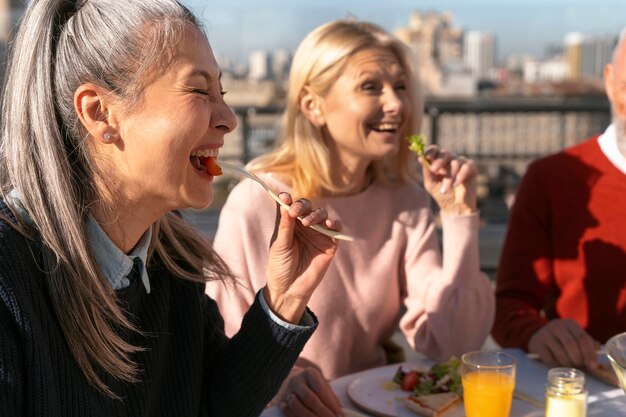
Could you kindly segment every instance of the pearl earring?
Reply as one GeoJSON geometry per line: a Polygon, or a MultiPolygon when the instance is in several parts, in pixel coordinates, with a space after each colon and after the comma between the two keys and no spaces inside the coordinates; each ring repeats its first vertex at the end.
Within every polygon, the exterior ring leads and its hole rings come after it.
{"type": "Polygon", "coordinates": [[[103,136],[104,140],[108,142],[111,140],[111,134],[109,132],[105,132],[103,136]]]}

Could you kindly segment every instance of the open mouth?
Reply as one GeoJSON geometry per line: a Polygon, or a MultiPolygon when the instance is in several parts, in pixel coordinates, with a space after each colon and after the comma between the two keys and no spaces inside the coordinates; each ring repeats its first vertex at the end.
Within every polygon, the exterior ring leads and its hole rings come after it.
{"type": "Polygon", "coordinates": [[[222,175],[221,169],[217,163],[217,159],[219,151],[216,147],[211,149],[207,149],[195,151],[192,152],[189,159],[193,167],[197,170],[206,172],[212,175],[222,175]]]}
{"type": "Polygon", "coordinates": [[[369,127],[373,130],[377,132],[386,133],[396,133],[401,125],[399,123],[385,122],[387,123],[383,123],[371,124],[369,127]]]}

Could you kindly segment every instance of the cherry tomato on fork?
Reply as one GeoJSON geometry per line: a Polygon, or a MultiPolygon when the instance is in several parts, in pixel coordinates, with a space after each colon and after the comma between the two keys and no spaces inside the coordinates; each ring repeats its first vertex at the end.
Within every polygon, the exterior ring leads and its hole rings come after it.
{"type": "Polygon", "coordinates": [[[221,167],[217,164],[216,159],[215,157],[207,157],[205,161],[205,167],[208,173],[214,176],[217,176],[222,175],[222,171],[221,167]]]}

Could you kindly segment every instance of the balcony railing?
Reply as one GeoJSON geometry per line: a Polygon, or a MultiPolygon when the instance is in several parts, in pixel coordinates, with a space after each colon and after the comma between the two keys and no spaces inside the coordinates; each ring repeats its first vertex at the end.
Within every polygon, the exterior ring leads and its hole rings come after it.
{"type": "MultiPolygon", "coordinates": [[[[478,161],[500,159],[525,161],[557,151],[602,131],[610,122],[610,106],[606,97],[599,95],[591,96],[539,98],[503,98],[460,100],[428,99],[425,104],[423,131],[431,141],[458,153],[473,157],[478,161]]],[[[278,124],[282,107],[237,107],[233,109],[240,118],[240,133],[242,137],[239,158],[244,162],[269,149],[278,135],[278,124]]]]}

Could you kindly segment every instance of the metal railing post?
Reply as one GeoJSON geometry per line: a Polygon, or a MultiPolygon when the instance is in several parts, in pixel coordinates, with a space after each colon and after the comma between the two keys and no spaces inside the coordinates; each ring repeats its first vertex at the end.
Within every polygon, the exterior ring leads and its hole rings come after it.
{"type": "Polygon", "coordinates": [[[257,112],[252,106],[245,111],[239,113],[242,119],[241,123],[242,133],[242,155],[243,163],[245,164],[249,162],[251,153],[249,140],[250,136],[250,130],[249,117],[255,114],[257,112]]]}
{"type": "Polygon", "coordinates": [[[439,132],[438,128],[439,122],[439,109],[434,106],[428,109],[428,112],[430,120],[430,126],[431,144],[438,144],[439,138],[439,132]]]}

